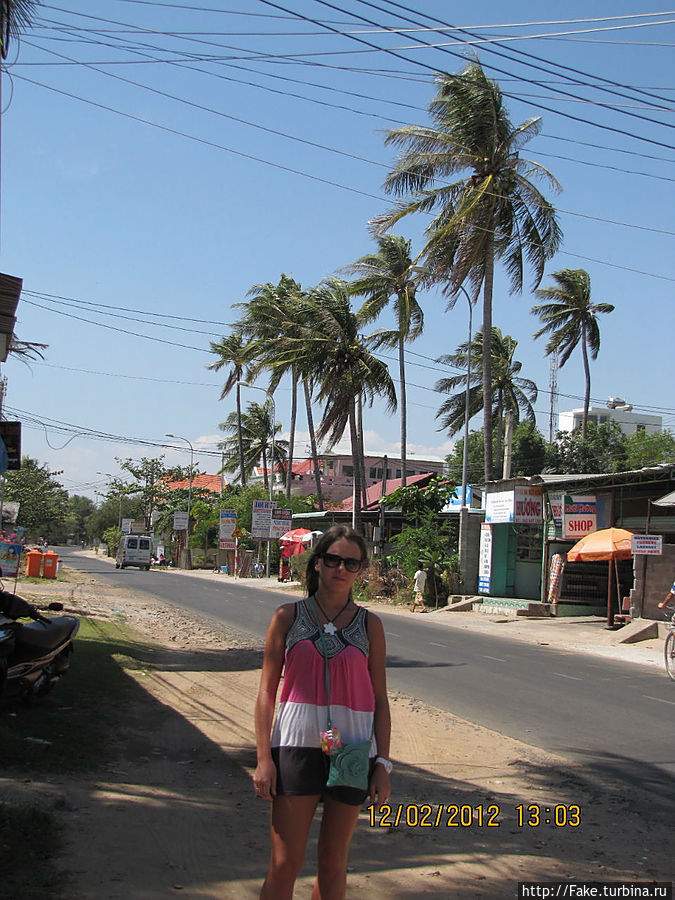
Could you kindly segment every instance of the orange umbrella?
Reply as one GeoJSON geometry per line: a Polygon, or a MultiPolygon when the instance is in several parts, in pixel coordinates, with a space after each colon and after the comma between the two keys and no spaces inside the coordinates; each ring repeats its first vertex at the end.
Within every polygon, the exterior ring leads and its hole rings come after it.
{"type": "Polygon", "coordinates": [[[620,587],[617,560],[622,559],[628,559],[632,558],[631,545],[632,532],[621,528],[609,528],[590,533],[575,544],[567,553],[567,558],[569,562],[586,561],[608,561],[607,625],[611,628],[614,623],[614,615],[612,611],[612,588],[611,569],[613,560],[616,580],[616,595],[618,601],[620,596],[620,587]]]}
{"type": "Polygon", "coordinates": [[[290,556],[300,555],[306,549],[312,538],[312,533],[309,529],[301,528],[297,528],[286,533],[278,539],[283,548],[285,548],[287,553],[290,549],[290,556]]]}
{"type": "Polygon", "coordinates": [[[632,555],[631,550],[631,544],[632,532],[625,529],[614,527],[593,532],[585,536],[568,551],[567,558],[569,562],[630,559],[632,555]]]}

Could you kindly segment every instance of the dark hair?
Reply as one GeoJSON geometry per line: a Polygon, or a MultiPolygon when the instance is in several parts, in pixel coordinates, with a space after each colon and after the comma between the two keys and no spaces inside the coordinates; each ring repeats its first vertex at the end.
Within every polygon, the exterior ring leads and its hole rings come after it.
{"type": "Polygon", "coordinates": [[[319,582],[318,573],[316,569],[316,563],[328,550],[333,543],[343,538],[358,545],[360,552],[362,565],[368,562],[368,549],[363,537],[351,527],[343,525],[335,525],[322,535],[313,549],[308,561],[306,569],[306,586],[308,595],[312,596],[317,590],[319,582]]]}

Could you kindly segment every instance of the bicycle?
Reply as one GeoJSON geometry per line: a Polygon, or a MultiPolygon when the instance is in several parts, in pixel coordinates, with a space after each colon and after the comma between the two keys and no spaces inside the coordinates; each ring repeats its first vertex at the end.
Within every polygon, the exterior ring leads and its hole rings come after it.
{"type": "Polygon", "coordinates": [[[675,605],[674,607],[670,622],[668,624],[669,633],[666,637],[664,651],[665,665],[667,673],[671,680],[675,681],[675,605]]]}

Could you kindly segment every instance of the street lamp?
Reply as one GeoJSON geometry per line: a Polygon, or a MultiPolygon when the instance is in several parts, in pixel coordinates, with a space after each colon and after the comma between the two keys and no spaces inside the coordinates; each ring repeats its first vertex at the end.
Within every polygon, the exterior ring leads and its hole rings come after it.
{"type": "MultiPolygon", "coordinates": [[[[193,463],[194,449],[192,443],[187,438],[170,433],[166,433],[165,436],[174,439],[185,441],[190,446],[190,461],[189,478],[188,499],[187,520],[186,543],[186,551],[188,548],[189,526],[190,522],[192,485],[193,475],[193,463]]],[[[187,552],[185,556],[190,556],[187,552]]],[[[189,563],[187,568],[190,568],[189,563]]]]}
{"type": "MultiPolygon", "coordinates": [[[[255,389],[263,392],[271,403],[272,407],[272,420],[271,437],[269,491],[269,495],[270,505],[273,501],[274,460],[274,441],[276,425],[276,415],[275,402],[273,397],[268,391],[261,387],[249,383],[245,381],[238,381],[236,385],[255,389]]],[[[268,538],[267,546],[266,567],[266,577],[270,577],[270,539],[268,538]]]]}

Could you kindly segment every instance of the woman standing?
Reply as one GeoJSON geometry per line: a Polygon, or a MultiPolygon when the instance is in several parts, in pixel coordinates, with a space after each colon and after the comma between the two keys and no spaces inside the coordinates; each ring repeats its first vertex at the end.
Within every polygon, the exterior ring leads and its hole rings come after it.
{"type": "Polygon", "coordinates": [[[254,776],[256,795],[271,800],[271,854],[267,876],[260,895],[265,900],[290,900],[304,857],[308,834],[319,800],[324,802],[318,845],[318,873],[311,900],[344,900],[348,850],[361,805],[367,797],[379,807],[390,798],[390,715],[386,690],[384,629],[379,619],[352,601],[352,584],[367,562],[367,549],[360,535],[346,526],[335,526],[322,536],[309,558],[306,576],[308,598],[277,608],[267,633],[261,679],[255,714],[258,764],[254,776]],[[329,675],[332,724],[346,745],[371,740],[369,788],[326,787],[330,758],[320,744],[326,726],[328,701],[325,680],[326,656],[329,675]],[[272,728],[277,691],[283,670],[284,681],[275,723],[272,728]]]}

